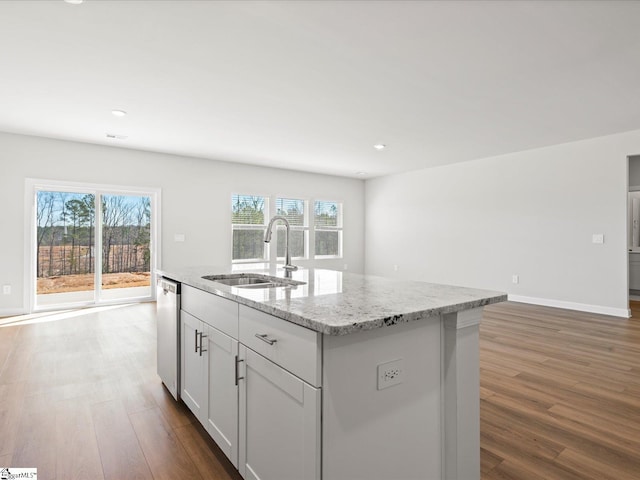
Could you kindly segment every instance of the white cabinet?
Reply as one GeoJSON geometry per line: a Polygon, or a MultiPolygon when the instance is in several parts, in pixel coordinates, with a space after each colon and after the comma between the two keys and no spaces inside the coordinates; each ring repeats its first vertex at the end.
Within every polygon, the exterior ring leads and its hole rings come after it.
{"type": "Polygon", "coordinates": [[[232,301],[183,284],[182,289],[181,308],[205,323],[214,327],[233,338],[238,339],[238,304],[232,301]]]}
{"type": "Polygon", "coordinates": [[[628,256],[629,256],[629,288],[632,290],[640,290],[640,253],[631,252],[628,256]]]}
{"type": "Polygon", "coordinates": [[[313,387],[274,363],[241,344],[240,346],[241,374],[244,378],[240,381],[239,470],[242,476],[247,480],[320,480],[320,459],[321,432],[320,422],[321,414],[321,389],[313,387]]]}
{"type": "Polygon", "coordinates": [[[246,480],[319,480],[321,461],[321,388],[321,339],[321,335],[316,332],[253,309],[239,305],[240,371],[239,446],[239,471],[246,480]]]}
{"type": "Polygon", "coordinates": [[[215,328],[208,326],[206,330],[206,350],[208,377],[208,396],[205,428],[210,435],[237,469],[238,463],[238,379],[237,371],[238,359],[238,341],[215,328]]]}
{"type": "Polygon", "coordinates": [[[182,285],[181,340],[182,399],[246,480],[343,480],[347,479],[394,480],[435,479],[478,480],[480,476],[479,386],[479,326],[483,308],[439,315],[413,322],[401,322],[391,327],[363,331],[349,335],[326,335],[212,294],[182,285]],[[401,381],[388,388],[379,381],[386,365],[395,359],[403,362],[401,381]]]}
{"type": "Polygon", "coordinates": [[[224,453],[247,480],[319,480],[321,461],[321,388],[321,334],[185,285],[182,290],[181,345],[182,398],[224,453]]]}
{"type": "Polygon", "coordinates": [[[183,399],[224,453],[237,468],[238,462],[238,389],[236,371],[236,365],[238,353],[238,304],[185,285],[182,290],[182,310],[181,314],[182,332],[182,351],[183,399]]]}
{"type": "Polygon", "coordinates": [[[303,327],[240,304],[239,314],[240,318],[240,342],[310,384],[317,387],[321,387],[321,334],[303,327]]]}
{"type": "Polygon", "coordinates": [[[181,335],[181,380],[182,390],[181,395],[182,399],[200,421],[204,425],[207,397],[207,383],[206,358],[202,350],[205,323],[183,310],[180,313],[181,335]]]}

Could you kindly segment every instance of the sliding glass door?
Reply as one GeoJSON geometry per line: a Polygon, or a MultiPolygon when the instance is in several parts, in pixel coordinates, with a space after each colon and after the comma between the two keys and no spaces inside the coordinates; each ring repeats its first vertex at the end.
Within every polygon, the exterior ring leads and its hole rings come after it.
{"type": "Polygon", "coordinates": [[[96,189],[66,188],[60,185],[35,187],[35,245],[34,260],[35,280],[34,309],[47,308],[151,298],[153,294],[151,274],[154,267],[155,209],[156,192],[118,192],[96,189]]]}
{"type": "Polygon", "coordinates": [[[36,220],[37,224],[36,239],[36,267],[37,271],[36,298],[38,306],[58,304],[94,302],[95,279],[94,245],[95,229],[95,195],[64,191],[36,191],[36,220]]]}
{"type": "Polygon", "coordinates": [[[101,231],[102,242],[101,255],[102,260],[101,264],[100,298],[113,300],[125,298],[146,297],[151,296],[151,199],[147,196],[117,195],[105,194],[101,196],[101,216],[102,220],[101,231]]]}

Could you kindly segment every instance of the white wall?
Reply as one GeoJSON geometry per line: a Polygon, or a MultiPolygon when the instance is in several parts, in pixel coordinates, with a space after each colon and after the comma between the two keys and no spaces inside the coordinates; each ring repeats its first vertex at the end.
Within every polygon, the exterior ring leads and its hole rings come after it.
{"type": "Polygon", "coordinates": [[[25,178],[47,179],[129,186],[155,187],[162,188],[162,266],[210,265],[229,264],[231,252],[231,193],[277,194],[305,198],[313,197],[344,202],[344,258],[340,260],[321,260],[314,262],[317,266],[342,269],[347,262],[350,271],[363,272],[364,182],[360,180],[243,165],[140,151],[11,134],[0,133],[0,199],[2,203],[2,232],[0,236],[0,285],[12,284],[13,295],[0,295],[0,315],[18,313],[28,308],[23,302],[25,277],[24,257],[30,247],[24,235],[24,198],[25,178]],[[180,244],[173,241],[173,233],[185,233],[186,241],[180,244]]]}
{"type": "Polygon", "coordinates": [[[365,258],[365,273],[507,291],[514,299],[623,316],[627,314],[627,244],[626,240],[627,156],[640,153],[640,130],[630,132],[452,165],[368,180],[365,188],[366,210],[365,235],[367,239],[365,258]],[[601,245],[591,243],[593,233],[605,234],[605,243],[601,245]],[[512,274],[520,275],[520,284],[512,284],[512,274]]]}
{"type": "Polygon", "coordinates": [[[640,130],[594,139],[370,180],[363,186],[363,181],[71,142],[0,133],[0,198],[4,205],[0,238],[0,284],[12,284],[13,295],[0,295],[0,314],[23,312],[24,256],[29,244],[23,233],[24,211],[24,182],[27,177],[81,182],[161,187],[163,208],[162,265],[226,264],[230,257],[229,200],[231,192],[240,192],[335,198],[345,202],[345,237],[344,260],[321,263],[330,268],[340,268],[347,262],[351,271],[502,290],[521,299],[622,315],[627,309],[627,249],[626,236],[627,156],[640,154],[640,130]],[[605,233],[605,244],[597,245],[591,243],[592,233],[605,233]],[[173,233],[185,233],[187,242],[174,243],[173,233]],[[521,276],[518,286],[511,283],[512,273],[521,276]]]}

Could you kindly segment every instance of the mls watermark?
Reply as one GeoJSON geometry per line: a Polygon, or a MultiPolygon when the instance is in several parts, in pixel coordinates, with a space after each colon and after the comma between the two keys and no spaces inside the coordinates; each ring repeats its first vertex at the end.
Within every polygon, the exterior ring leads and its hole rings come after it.
{"type": "Polygon", "coordinates": [[[24,468],[4,467],[0,467],[0,480],[11,480],[30,479],[37,480],[37,468],[24,468]]]}

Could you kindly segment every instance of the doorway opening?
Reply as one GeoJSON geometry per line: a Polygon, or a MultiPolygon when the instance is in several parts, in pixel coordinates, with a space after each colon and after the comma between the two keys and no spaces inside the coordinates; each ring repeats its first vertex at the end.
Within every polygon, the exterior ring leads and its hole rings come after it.
{"type": "Polygon", "coordinates": [[[628,156],[628,179],[627,212],[628,280],[628,288],[629,308],[632,316],[640,310],[640,155],[628,156]]]}
{"type": "Polygon", "coordinates": [[[159,190],[128,188],[41,181],[32,181],[31,191],[33,204],[32,217],[31,289],[32,310],[45,310],[110,303],[153,300],[155,293],[151,276],[156,266],[159,190]]]}

